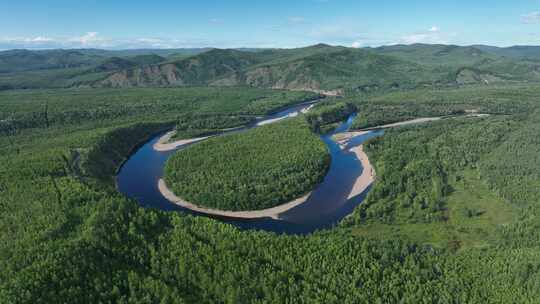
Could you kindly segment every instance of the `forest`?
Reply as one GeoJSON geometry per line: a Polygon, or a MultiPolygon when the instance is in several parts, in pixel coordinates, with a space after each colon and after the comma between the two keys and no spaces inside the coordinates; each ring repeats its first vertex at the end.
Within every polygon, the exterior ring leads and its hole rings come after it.
{"type": "MultiPolygon", "coordinates": [[[[247,231],[213,219],[143,208],[117,192],[112,181],[120,163],[152,133],[176,126],[183,128],[190,114],[197,117],[192,129],[219,129],[228,124],[219,121],[224,117],[259,116],[289,104],[299,103],[318,94],[242,88],[63,90],[9,91],[0,93],[0,258],[0,303],[85,303],[108,302],[131,303],[298,303],[300,298],[307,303],[537,303],[540,296],[539,147],[540,86],[531,85],[521,86],[440,89],[355,95],[350,98],[367,121],[378,121],[377,111],[363,111],[371,105],[392,113],[392,106],[402,107],[404,113],[421,116],[438,114],[414,110],[415,104],[422,109],[450,106],[451,110],[476,110],[493,114],[484,118],[453,118],[427,124],[387,131],[383,136],[369,142],[365,148],[377,173],[377,179],[365,203],[335,228],[304,235],[282,235],[261,231],[247,231]],[[210,115],[218,115],[217,123],[211,123],[210,115]]],[[[293,126],[284,131],[316,139],[307,122],[289,121],[293,126]]],[[[274,139],[265,128],[241,135],[274,139]]]]}
{"type": "Polygon", "coordinates": [[[331,100],[327,100],[317,104],[314,108],[305,115],[305,118],[313,132],[320,133],[326,133],[334,129],[336,123],[343,121],[350,115],[355,112],[357,108],[352,103],[341,101],[331,100]]]}
{"type": "Polygon", "coordinates": [[[176,153],[168,162],[165,169],[165,180],[170,189],[177,195],[191,203],[214,209],[232,211],[262,210],[286,203],[302,196],[311,191],[325,176],[330,163],[330,157],[325,145],[316,135],[311,133],[308,125],[303,118],[299,118],[246,131],[242,133],[225,135],[194,145],[176,153]]]}
{"type": "Polygon", "coordinates": [[[508,115],[522,113],[536,107],[535,97],[538,95],[539,87],[535,85],[526,86],[522,85],[505,86],[469,86],[458,88],[424,89],[405,91],[397,91],[389,93],[359,94],[349,97],[353,103],[362,105],[362,110],[353,124],[353,128],[359,129],[372,127],[420,117],[449,116],[460,115],[468,113],[479,113],[504,114],[508,115]]]}
{"type": "Polygon", "coordinates": [[[155,87],[230,86],[237,86],[299,90],[326,90],[350,94],[409,90],[426,88],[433,89],[490,83],[497,85],[539,82],[540,78],[538,74],[540,51],[537,47],[516,47],[502,48],[478,45],[474,46],[438,45],[420,44],[384,46],[373,48],[350,48],[319,43],[315,45],[291,49],[222,49],[210,48],[188,49],[107,50],[89,49],[65,50],[18,50],[0,51],[0,90],[51,88],[110,88],[155,87]]]}
{"type": "MultiPolygon", "coordinates": [[[[159,89],[147,88],[145,89],[121,89],[51,90],[9,91],[1,92],[2,107],[0,113],[1,131],[5,132],[9,129],[20,131],[24,129],[59,127],[90,122],[100,125],[123,122],[160,121],[178,121],[179,128],[199,128],[197,120],[193,121],[194,126],[186,125],[186,115],[199,114],[206,118],[205,123],[215,124],[219,127],[227,123],[218,123],[224,116],[260,116],[282,107],[304,101],[309,101],[320,97],[316,93],[253,89],[247,88],[163,88],[159,89]],[[216,122],[212,122],[211,115],[216,115],[216,122]]],[[[215,127],[210,124],[206,127],[215,127]]]]}
{"type": "MultiPolygon", "coordinates": [[[[539,198],[538,194],[540,165],[537,155],[539,147],[536,134],[538,130],[538,106],[535,102],[537,87],[524,88],[504,88],[476,90],[487,94],[468,97],[468,108],[484,107],[483,112],[493,113],[488,117],[447,118],[425,126],[419,125],[386,131],[384,136],[370,141],[366,146],[366,150],[377,172],[377,182],[365,201],[342,225],[353,228],[358,235],[367,235],[376,230],[380,238],[399,237],[437,246],[459,248],[464,247],[493,246],[509,243],[530,244],[530,240],[538,240],[535,230],[539,228],[537,219],[539,198]],[[511,91],[517,102],[504,106],[511,91]]],[[[442,98],[445,94],[450,105],[462,103],[454,89],[450,94],[431,93],[442,98]]],[[[395,97],[392,95],[379,97],[390,102],[395,97]]],[[[439,102],[434,98],[431,102],[439,102]]]]}

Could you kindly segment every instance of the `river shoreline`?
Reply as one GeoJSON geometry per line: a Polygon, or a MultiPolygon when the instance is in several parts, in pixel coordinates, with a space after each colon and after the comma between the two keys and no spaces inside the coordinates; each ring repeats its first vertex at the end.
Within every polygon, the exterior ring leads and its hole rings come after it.
{"type": "Polygon", "coordinates": [[[473,114],[459,115],[450,116],[428,117],[424,117],[408,120],[402,121],[371,127],[359,129],[359,131],[367,131],[385,129],[390,128],[394,128],[404,126],[424,123],[437,121],[445,119],[458,118],[481,118],[490,116],[490,114],[484,113],[471,113],[473,114]]]}
{"type": "Polygon", "coordinates": [[[153,150],[160,152],[165,152],[174,150],[186,145],[198,142],[209,138],[214,136],[214,135],[202,137],[188,139],[184,139],[172,142],[167,142],[176,134],[175,130],[168,132],[159,139],[153,146],[153,150]]]}
{"type": "MultiPolygon", "coordinates": [[[[163,178],[159,178],[157,187],[162,196],[170,202],[176,205],[195,212],[210,216],[221,217],[233,219],[254,219],[271,218],[276,220],[280,220],[280,215],[306,202],[311,194],[311,192],[290,202],[266,209],[261,210],[243,211],[231,211],[214,209],[202,207],[188,202],[174,194],[167,186],[163,178]]],[[[222,130],[220,133],[208,136],[169,142],[171,138],[175,135],[176,131],[174,130],[168,132],[159,138],[152,147],[155,151],[162,152],[167,152],[176,150],[188,145],[196,143],[232,131],[243,129],[249,129],[244,127],[222,130]]],[[[313,107],[315,103],[314,101],[297,104],[295,107],[300,107],[295,111],[289,113],[285,116],[265,119],[255,123],[253,127],[257,127],[278,122],[285,119],[294,117],[309,112],[313,107]]]]}
{"type": "MultiPolygon", "coordinates": [[[[195,212],[211,216],[223,217],[233,219],[252,219],[271,218],[276,220],[280,220],[282,215],[306,202],[311,194],[311,192],[304,196],[296,199],[288,203],[282,204],[271,208],[260,210],[234,211],[221,210],[203,207],[190,203],[174,194],[168,187],[162,177],[158,182],[158,190],[167,200],[174,204],[195,212]]],[[[361,174],[355,181],[347,199],[350,199],[362,193],[372,185],[375,179],[375,172],[371,164],[367,155],[363,150],[363,146],[361,145],[347,149],[346,145],[352,138],[369,133],[369,131],[361,131],[359,132],[346,132],[334,135],[340,140],[336,140],[342,150],[353,153],[360,162],[363,169],[361,174]]],[[[187,144],[198,141],[202,139],[194,139],[194,141],[184,143],[187,144]]]]}
{"type": "Polygon", "coordinates": [[[158,189],[163,196],[172,203],[181,207],[200,213],[207,215],[236,219],[258,219],[265,218],[280,219],[280,215],[306,202],[311,194],[311,192],[304,196],[285,204],[270,208],[261,210],[245,211],[230,211],[207,208],[198,206],[188,202],[177,196],[168,188],[164,180],[160,179],[158,182],[158,189]]]}
{"type": "Polygon", "coordinates": [[[364,152],[363,145],[359,145],[351,148],[347,148],[350,141],[352,139],[359,136],[366,135],[372,131],[348,131],[350,132],[345,132],[334,135],[334,139],[338,144],[342,150],[347,150],[355,154],[356,158],[361,162],[362,168],[362,173],[356,180],[350,193],[349,194],[347,199],[351,199],[356,196],[362,193],[372,185],[375,180],[375,171],[369,160],[368,155],[364,152]]]}
{"type": "MultiPolygon", "coordinates": [[[[163,180],[163,169],[167,160],[174,152],[200,141],[235,131],[223,130],[219,133],[204,137],[188,139],[167,143],[175,132],[162,133],[142,147],[138,152],[131,156],[117,177],[118,190],[130,197],[135,198],[144,206],[170,211],[180,211],[191,212],[197,215],[219,219],[245,229],[259,229],[283,233],[301,234],[308,233],[334,225],[353,211],[355,207],[363,201],[376,180],[376,174],[362,145],[365,141],[382,134],[379,130],[388,127],[395,127],[411,124],[419,124],[440,119],[434,118],[423,118],[375,127],[373,130],[349,130],[355,116],[354,113],[332,133],[321,136],[332,156],[332,163],[323,182],[315,187],[311,192],[295,200],[269,209],[248,211],[234,211],[218,210],[202,207],[185,201],[169,190],[163,180]]],[[[310,105],[296,106],[258,120],[262,121],[277,122],[275,118],[296,116],[300,113],[309,111],[310,105]]],[[[257,127],[257,121],[251,125],[239,129],[246,130],[257,127]]],[[[471,114],[464,117],[483,117],[487,114],[471,114]]]]}
{"type": "MultiPolygon", "coordinates": [[[[366,190],[374,183],[376,175],[375,171],[369,160],[368,155],[364,152],[363,145],[359,145],[355,147],[349,148],[348,144],[353,138],[367,134],[373,130],[398,127],[414,124],[418,124],[436,121],[443,119],[442,117],[429,117],[425,118],[421,118],[385,125],[363,130],[339,133],[334,135],[333,139],[340,147],[343,151],[353,153],[360,162],[363,168],[360,176],[356,179],[350,192],[346,199],[351,199],[361,194],[366,190]]],[[[205,208],[190,203],[178,197],[168,188],[163,179],[160,179],[158,183],[158,189],[164,197],[173,203],[187,209],[208,215],[225,217],[236,219],[258,219],[268,217],[274,219],[280,219],[280,215],[285,213],[304,203],[308,200],[310,194],[288,203],[271,208],[262,210],[244,211],[229,211],[205,208]]],[[[186,139],[185,144],[187,144],[205,139],[196,138],[191,141],[186,139]]],[[[482,117],[486,114],[474,114],[466,116],[470,117],[482,117]]],[[[279,121],[281,119],[274,121],[270,121],[270,123],[279,121]]]]}

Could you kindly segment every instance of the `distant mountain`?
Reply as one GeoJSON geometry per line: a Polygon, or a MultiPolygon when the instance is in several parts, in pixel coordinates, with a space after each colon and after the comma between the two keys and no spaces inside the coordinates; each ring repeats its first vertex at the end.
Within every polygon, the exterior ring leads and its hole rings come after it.
{"type": "Polygon", "coordinates": [[[326,47],[316,46],[311,48],[303,49],[296,53],[290,52],[278,60],[257,65],[230,75],[210,84],[215,85],[245,85],[259,87],[286,89],[321,90],[341,90],[346,89],[369,90],[385,88],[409,87],[421,82],[431,82],[428,70],[415,63],[404,61],[393,57],[376,54],[367,50],[338,47],[326,47]]]}
{"type": "Polygon", "coordinates": [[[178,56],[182,56],[186,57],[196,55],[210,50],[213,48],[182,48],[180,49],[139,49],[117,50],[88,49],[78,49],[81,53],[89,55],[93,55],[103,57],[131,57],[145,55],[156,55],[162,57],[178,56]]]}
{"type": "Polygon", "coordinates": [[[134,68],[140,66],[144,66],[156,64],[166,61],[166,58],[156,55],[138,55],[138,56],[122,58],[120,57],[112,57],[107,59],[92,70],[94,72],[111,72],[121,70],[134,68]]]}
{"type": "Polygon", "coordinates": [[[118,71],[98,82],[92,86],[109,87],[157,86],[177,86],[200,85],[206,85],[215,80],[260,62],[259,56],[252,52],[243,52],[235,50],[223,50],[215,49],[204,53],[181,60],[153,65],[118,71]]]}
{"type": "Polygon", "coordinates": [[[247,86],[298,90],[327,91],[340,91],[351,90],[364,92],[402,88],[483,84],[487,85],[512,82],[540,82],[540,47],[517,47],[503,48],[483,46],[430,45],[426,44],[400,45],[358,49],[318,44],[309,47],[290,49],[190,49],[110,51],[90,49],[37,51],[15,50],[0,53],[0,88],[6,89],[21,88],[43,88],[81,86],[96,87],[195,86],[247,86]]]}
{"type": "Polygon", "coordinates": [[[82,52],[74,50],[47,50],[39,51],[19,50],[1,51],[0,54],[0,73],[9,73],[51,69],[62,69],[96,65],[105,58],[95,55],[86,54],[82,52]]]}
{"type": "Polygon", "coordinates": [[[537,66],[530,63],[515,61],[472,47],[465,47],[441,45],[400,45],[369,49],[356,49],[319,44],[309,47],[294,49],[274,49],[255,52],[244,52],[236,50],[214,50],[177,61],[162,63],[157,65],[123,70],[112,74],[105,79],[91,84],[98,87],[173,86],[208,85],[215,86],[247,86],[282,89],[325,90],[348,90],[367,91],[425,86],[461,85],[478,83],[487,84],[514,81],[535,81],[540,79],[536,72],[537,66]]]}
{"type": "Polygon", "coordinates": [[[540,46],[515,46],[503,48],[491,46],[481,45],[476,45],[475,48],[494,54],[514,59],[523,59],[536,60],[540,60],[540,46]]]}
{"type": "Polygon", "coordinates": [[[421,44],[414,44],[410,45],[403,45],[385,46],[373,49],[376,53],[394,56],[406,60],[422,64],[455,66],[456,65],[472,65],[487,60],[493,60],[497,59],[497,55],[472,46],[467,46],[465,47],[453,45],[421,44]]]}

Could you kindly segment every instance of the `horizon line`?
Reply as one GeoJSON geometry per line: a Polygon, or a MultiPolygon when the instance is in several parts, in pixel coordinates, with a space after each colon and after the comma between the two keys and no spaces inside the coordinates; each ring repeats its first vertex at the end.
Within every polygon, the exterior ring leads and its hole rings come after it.
{"type": "Polygon", "coordinates": [[[370,49],[397,46],[413,46],[417,45],[432,46],[447,46],[470,47],[485,46],[489,47],[504,48],[527,47],[540,47],[540,45],[528,44],[519,44],[503,46],[478,43],[480,44],[463,44],[427,43],[413,43],[407,44],[403,43],[387,44],[375,46],[368,46],[354,47],[337,44],[320,43],[301,46],[289,47],[252,47],[248,46],[230,47],[216,47],[212,46],[165,48],[114,48],[84,47],[64,48],[60,47],[42,48],[14,48],[0,49],[0,52],[23,50],[30,51],[66,50],[92,50],[115,51],[126,51],[149,50],[202,50],[206,49],[211,50],[215,49],[222,50],[239,50],[243,49],[266,50],[286,50],[306,48],[319,46],[340,47],[350,49],[370,49]]]}

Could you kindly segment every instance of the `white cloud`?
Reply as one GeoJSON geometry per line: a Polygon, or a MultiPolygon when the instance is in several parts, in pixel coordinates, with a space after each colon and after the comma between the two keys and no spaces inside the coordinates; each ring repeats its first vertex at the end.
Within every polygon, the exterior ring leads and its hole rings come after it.
{"type": "Polygon", "coordinates": [[[351,47],[354,48],[360,48],[362,47],[362,43],[358,41],[356,41],[352,43],[351,47]]]}
{"type": "Polygon", "coordinates": [[[429,30],[429,32],[439,32],[440,30],[440,28],[436,26],[432,26],[429,30]]]}
{"type": "Polygon", "coordinates": [[[173,46],[167,41],[162,39],[156,38],[138,38],[133,40],[132,44],[137,45],[154,48],[173,48],[173,46]]]}
{"type": "Polygon", "coordinates": [[[522,22],[528,24],[540,23],[540,11],[535,11],[537,12],[532,12],[521,16],[522,22]]]}
{"type": "Polygon", "coordinates": [[[181,41],[173,39],[147,38],[119,39],[114,39],[102,37],[96,32],[88,32],[80,36],[70,37],[49,37],[45,36],[29,37],[0,37],[0,49],[5,49],[26,48],[30,49],[73,48],[85,48],[89,47],[102,48],[167,48],[180,47],[184,45],[189,45],[185,41],[181,41]]]}
{"type": "Polygon", "coordinates": [[[87,33],[79,37],[71,38],[70,41],[74,42],[78,42],[84,46],[89,45],[94,45],[104,41],[104,39],[100,37],[98,37],[98,32],[87,32],[87,33]]]}
{"type": "Polygon", "coordinates": [[[41,36],[35,37],[0,37],[0,49],[30,48],[40,49],[47,48],[53,48],[58,47],[58,42],[54,39],[49,37],[41,36]]]}
{"type": "Polygon", "coordinates": [[[55,41],[51,38],[40,36],[37,37],[33,38],[29,41],[32,42],[50,42],[55,41]]]}

